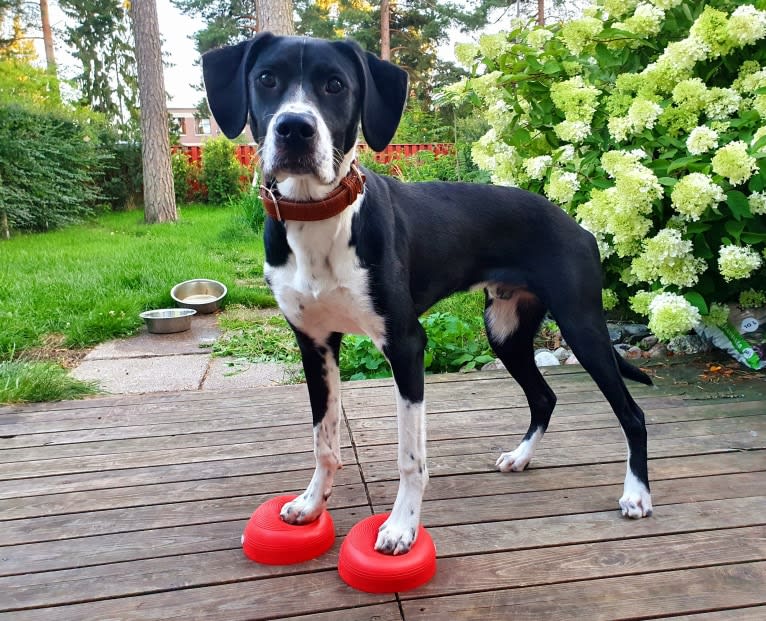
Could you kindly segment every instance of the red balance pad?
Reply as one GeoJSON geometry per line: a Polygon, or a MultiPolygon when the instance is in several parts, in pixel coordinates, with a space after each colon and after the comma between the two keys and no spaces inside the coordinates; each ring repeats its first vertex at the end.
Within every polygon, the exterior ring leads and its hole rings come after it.
{"type": "Polygon", "coordinates": [[[418,536],[410,551],[405,554],[393,556],[377,552],[374,548],[379,528],[387,518],[389,514],[372,515],[356,524],[350,531],[341,546],[338,567],[340,576],[347,584],[355,589],[371,593],[389,593],[407,591],[418,587],[428,582],[436,573],[436,551],[432,539],[423,526],[419,526],[418,536]]]}
{"type": "Polygon", "coordinates": [[[253,513],[242,535],[242,546],[245,555],[252,560],[263,564],[278,565],[286,565],[304,562],[320,556],[333,545],[335,538],[334,525],[329,513],[325,510],[316,521],[303,525],[291,525],[281,519],[280,512],[284,504],[294,499],[295,495],[277,496],[265,502],[253,513]]]}

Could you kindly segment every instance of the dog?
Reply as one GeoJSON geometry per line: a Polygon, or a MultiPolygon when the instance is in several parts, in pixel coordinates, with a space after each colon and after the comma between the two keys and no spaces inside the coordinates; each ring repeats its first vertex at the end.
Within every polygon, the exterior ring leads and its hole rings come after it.
{"type": "Polygon", "coordinates": [[[394,136],[408,96],[408,75],[400,68],[365,51],[356,43],[261,33],[245,42],[208,51],[202,59],[207,98],[214,118],[228,138],[238,137],[248,121],[258,144],[263,185],[261,192],[268,215],[265,224],[265,278],[299,344],[312,412],[316,469],[306,491],[281,509],[281,519],[294,525],[313,521],[325,510],[336,470],[341,466],[340,433],[342,414],[338,357],[343,333],[367,334],[390,362],[396,389],[399,486],[392,512],[378,532],[375,550],[394,555],[408,553],[416,538],[427,480],[424,363],[425,332],[417,318],[437,301],[459,290],[484,289],[486,330],[491,347],[526,394],[531,416],[529,429],[517,448],[498,457],[495,467],[503,472],[523,470],[530,462],[551,418],[557,398],[534,363],[533,338],[546,312],[550,311],[576,356],[608,400],[622,426],[628,445],[627,471],[619,504],[623,515],[634,519],[652,515],[644,415],[629,393],[622,377],[651,385],[651,378],[615,354],[603,314],[601,263],[595,239],[560,208],[540,196],[520,189],[481,184],[433,182],[408,184],[358,168],[355,162],[359,125],[370,149],[382,151],[394,136]]]}

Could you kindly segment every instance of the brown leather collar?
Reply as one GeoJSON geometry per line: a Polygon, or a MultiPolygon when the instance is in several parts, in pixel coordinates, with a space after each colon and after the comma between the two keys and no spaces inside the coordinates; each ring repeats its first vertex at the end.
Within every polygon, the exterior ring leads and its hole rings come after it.
{"type": "Polygon", "coordinates": [[[297,221],[317,221],[330,218],[340,213],[355,201],[358,196],[364,189],[365,176],[361,173],[354,162],[349,172],[340,182],[337,188],[321,200],[296,202],[283,199],[277,189],[272,189],[261,185],[260,194],[266,213],[273,218],[282,221],[288,220],[297,221]]]}

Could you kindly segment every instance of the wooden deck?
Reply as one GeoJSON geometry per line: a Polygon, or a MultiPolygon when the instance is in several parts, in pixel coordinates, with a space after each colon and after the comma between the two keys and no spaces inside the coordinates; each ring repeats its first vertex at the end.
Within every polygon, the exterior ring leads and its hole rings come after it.
{"type": "Polygon", "coordinates": [[[624,474],[625,442],[607,403],[579,367],[562,367],[548,373],[560,405],[530,471],[502,475],[492,469],[499,452],[515,447],[529,420],[519,387],[504,374],[484,373],[431,377],[428,386],[430,483],[423,517],[439,553],[437,577],[422,589],[394,596],[358,593],[342,583],[335,568],[341,538],[361,517],[391,508],[396,488],[394,393],[388,380],[345,384],[344,468],[339,474],[330,506],[339,538],[331,552],[313,562],[289,567],[263,567],[244,559],[238,543],[246,520],[257,505],[277,493],[300,490],[310,477],[312,463],[310,418],[304,385],[224,394],[199,392],[0,408],[0,619],[27,620],[221,620],[304,618],[329,621],[631,619],[766,620],[766,385],[763,374],[738,374],[719,383],[696,381],[697,370],[681,367],[656,369],[658,388],[630,386],[648,416],[655,516],[638,522],[622,519],[616,506],[624,474]]]}

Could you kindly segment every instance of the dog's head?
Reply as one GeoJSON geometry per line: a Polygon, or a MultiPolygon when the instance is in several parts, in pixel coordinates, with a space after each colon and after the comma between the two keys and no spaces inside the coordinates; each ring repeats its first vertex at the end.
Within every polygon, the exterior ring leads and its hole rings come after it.
{"type": "Polygon", "coordinates": [[[263,33],[237,45],[218,48],[203,55],[203,73],[210,111],[228,138],[239,136],[249,117],[253,135],[259,144],[263,174],[278,181],[301,177],[331,189],[348,171],[357,140],[360,119],[365,140],[373,150],[380,151],[390,142],[397,128],[407,96],[407,74],[396,66],[362,50],[356,43],[349,41],[331,41],[302,37],[284,37],[263,33]]]}

